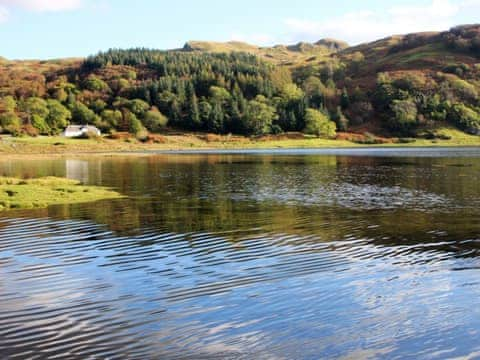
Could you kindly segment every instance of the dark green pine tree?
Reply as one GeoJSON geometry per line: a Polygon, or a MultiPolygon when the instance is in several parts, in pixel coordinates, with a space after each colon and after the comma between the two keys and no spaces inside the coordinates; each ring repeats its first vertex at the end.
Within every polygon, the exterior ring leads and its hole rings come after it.
{"type": "Polygon", "coordinates": [[[239,108],[238,100],[236,98],[232,97],[229,101],[228,106],[228,111],[229,115],[228,117],[228,121],[225,121],[225,130],[230,133],[237,133],[242,132],[241,120],[241,114],[239,108]]]}
{"type": "Polygon", "coordinates": [[[193,93],[190,98],[188,102],[189,104],[188,117],[189,123],[189,127],[192,129],[200,129],[202,124],[201,125],[201,120],[197,96],[193,93]]]}
{"type": "Polygon", "coordinates": [[[340,105],[342,109],[343,110],[347,110],[350,105],[350,100],[348,92],[346,88],[344,88],[341,95],[340,101],[340,105]]]}
{"type": "Polygon", "coordinates": [[[218,133],[222,133],[224,129],[224,123],[225,115],[223,110],[222,105],[219,101],[215,101],[212,105],[212,110],[210,114],[210,117],[207,126],[207,130],[211,132],[218,133]]]}
{"type": "Polygon", "coordinates": [[[295,113],[295,111],[289,111],[287,115],[288,120],[287,121],[287,126],[288,126],[287,130],[298,130],[298,126],[297,117],[295,113]]]}
{"type": "Polygon", "coordinates": [[[172,101],[170,112],[170,119],[173,125],[182,125],[182,115],[180,103],[176,99],[172,101]]]}

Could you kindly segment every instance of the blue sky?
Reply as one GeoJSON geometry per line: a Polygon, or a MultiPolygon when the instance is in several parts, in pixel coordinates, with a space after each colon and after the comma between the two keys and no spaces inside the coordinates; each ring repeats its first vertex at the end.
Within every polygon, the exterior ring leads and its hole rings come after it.
{"type": "Polygon", "coordinates": [[[392,34],[432,30],[444,30],[456,24],[480,22],[480,0],[394,0],[384,1],[328,0],[243,0],[239,1],[219,0],[181,0],[171,1],[157,0],[0,0],[0,55],[11,59],[26,58],[51,58],[84,56],[113,47],[128,47],[143,46],[157,48],[178,48],[188,40],[211,40],[218,41],[239,40],[262,45],[317,40],[324,37],[333,37],[345,40],[352,44],[373,40],[392,34]]]}

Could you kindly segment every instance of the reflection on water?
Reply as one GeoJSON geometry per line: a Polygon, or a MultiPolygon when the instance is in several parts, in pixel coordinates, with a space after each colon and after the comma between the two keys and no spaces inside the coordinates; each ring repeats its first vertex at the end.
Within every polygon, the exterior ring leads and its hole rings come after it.
{"type": "Polygon", "coordinates": [[[86,184],[89,180],[89,165],[88,161],[84,160],[74,160],[68,159],[65,161],[66,173],[66,178],[79,181],[86,184]]]}
{"type": "Polygon", "coordinates": [[[10,212],[0,215],[0,353],[7,358],[139,358],[245,359],[390,358],[447,358],[480,356],[480,279],[480,187],[480,156],[473,151],[451,150],[440,156],[415,156],[409,152],[400,156],[358,156],[308,153],[252,154],[187,154],[81,160],[1,161],[0,174],[30,177],[50,175],[65,176],[93,184],[115,187],[129,198],[74,206],[55,206],[45,210],[10,212]]]}

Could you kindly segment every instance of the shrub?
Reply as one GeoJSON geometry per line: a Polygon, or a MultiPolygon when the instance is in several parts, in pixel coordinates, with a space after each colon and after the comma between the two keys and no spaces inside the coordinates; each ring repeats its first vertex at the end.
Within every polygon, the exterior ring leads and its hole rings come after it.
{"type": "Polygon", "coordinates": [[[412,138],[399,138],[398,141],[398,143],[403,144],[415,143],[416,141],[416,139],[412,138]]]}
{"type": "Polygon", "coordinates": [[[32,137],[35,137],[39,135],[39,130],[33,126],[29,124],[23,126],[22,131],[25,134],[32,137]]]}
{"type": "Polygon", "coordinates": [[[464,101],[473,102],[477,100],[479,96],[475,86],[466,81],[461,79],[455,78],[456,79],[451,79],[449,82],[456,95],[462,100],[464,101]]]}
{"type": "Polygon", "coordinates": [[[450,64],[445,67],[442,71],[445,73],[448,73],[456,75],[460,77],[462,77],[467,73],[470,71],[470,66],[467,64],[460,63],[462,64],[450,64]]]}
{"type": "Polygon", "coordinates": [[[451,107],[448,116],[448,120],[457,126],[461,129],[469,133],[474,134],[480,134],[480,114],[474,110],[463,104],[456,104],[451,107]]]}
{"type": "Polygon", "coordinates": [[[452,138],[451,136],[441,133],[437,133],[433,131],[429,130],[428,130],[418,136],[422,137],[427,140],[451,140],[452,138]]]}
{"type": "Polygon", "coordinates": [[[136,139],[141,142],[145,142],[148,141],[149,137],[149,132],[144,129],[135,134],[136,139]]]}
{"type": "Polygon", "coordinates": [[[15,137],[23,135],[21,130],[22,130],[20,126],[12,125],[10,125],[3,128],[3,131],[9,134],[10,134],[15,137]]]}
{"type": "Polygon", "coordinates": [[[88,139],[97,140],[97,141],[101,139],[101,135],[100,137],[97,132],[93,131],[88,131],[77,137],[80,139],[88,139]]]}
{"type": "Polygon", "coordinates": [[[7,112],[7,113],[0,114],[0,126],[5,129],[9,127],[12,128],[16,128],[20,129],[21,123],[20,119],[15,113],[11,112],[7,112]]]}
{"type": "Polygon", "coordinates": [[[443,140],[451,140],[452,138],[452,136],[444,134],[438,134],[437,137],[438,139],[443,140]]]}
{"type": "Polygon", "coordinates": [[[360,144],[369,145],[382,144],[383,142],[382,140],[376,137],[372,134],[368,132],[365,132],[362,138],[355,138],[353,141],[356,143],[360,144]]]}
{"type": "Polygon", "coordinates": [[[423,89],[422,88],[426,85],[426,80],[425,76],[418,75],[416,74],[410,73],[408,74],[407,74],[401,78],[397,79],[393,82],[394,86],[402,90],[410,91],[423,89]]]}
{"type": "Polygon", "coordinates": [[[283,133],[283,130],[279,125],[275,124],[273,125],[272,125],[271,129],[271,133],[275,135],[279,135],[279,134],[283,133]]]}
{"type": "Polygon", "coordinates": [[[144,118],[143,123],[147,129],[153,132],[160,132],[166,126],[168,122],[168,118],[161,113],[156,109],[152,109],[146,113],[144,118]]]}
{"type": "Polygon", "coordinates": [[[393,115],[389,120],[390,126],[394,129],[401,131],[406,131],[410,130],[417,125],[417,118],[418,112],[416,104],[411,100],[394,100],[391,106],[391,108],[393,115]]]}

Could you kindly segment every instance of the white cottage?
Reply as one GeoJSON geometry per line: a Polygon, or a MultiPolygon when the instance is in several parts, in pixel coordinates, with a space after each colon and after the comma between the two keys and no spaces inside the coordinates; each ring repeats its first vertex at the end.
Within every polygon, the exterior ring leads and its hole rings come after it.
{"type": "Polygon", "coordinates": [[[64,131],[61,135],[65,137],[73,138],[76,137],[80,137],[85,135],[89,133],[94,134],[98,136],[101,136],[101,132],[97,127],[89,125],[69,125],[64,131]]]}

